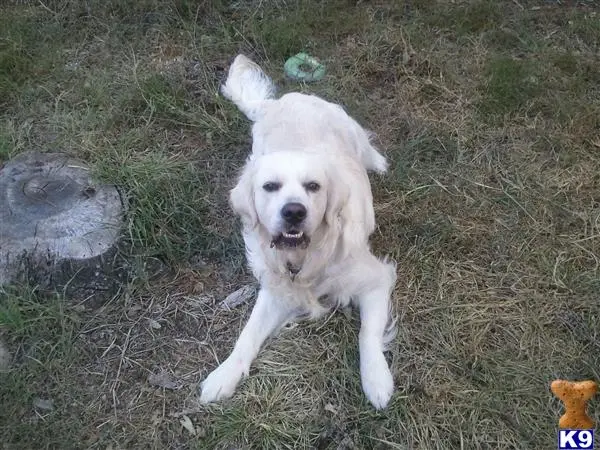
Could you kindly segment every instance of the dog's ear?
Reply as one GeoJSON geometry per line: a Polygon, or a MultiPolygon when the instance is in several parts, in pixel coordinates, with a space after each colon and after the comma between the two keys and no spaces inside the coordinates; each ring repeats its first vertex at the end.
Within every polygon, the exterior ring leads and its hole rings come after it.
{"type": "Polygon", "coordinates": [[[368,239],[375,227],[375,223],[372,194],[369,179],[363,166],[352,158],[340,158],[330,167],[329,174],[327,211],[325,217],[326,223],[330,226],[338,228],[346,251],[358,247],[366,245],[368,239]]]}
{"type": "Polygon", "coordinates": [[[234,212],[239,215],[245,228],[251,229],[255,227],[257,223],[257,214],[255,206],[253,180],[255,170],[253,161],[249,160],[244,167],[236,185],[230,192],[230,204],[234,212]]]}
{"type": "Polygon", "coordinates": [[[328,180],[327,203],[325,218],[326,224],[331,227],[335,227],[341,229],[341,214],[344,207],[348,202],[350,194],[350,186],[346,183],[345,179],[337,174],[334,168],[330,168],[328,172],[328,180]]]}

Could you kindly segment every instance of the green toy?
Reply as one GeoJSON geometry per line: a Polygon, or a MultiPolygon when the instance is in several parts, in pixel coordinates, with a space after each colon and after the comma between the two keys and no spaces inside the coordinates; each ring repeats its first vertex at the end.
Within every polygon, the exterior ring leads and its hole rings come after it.
{"type": "Polygon", "coordinates": [[[321,80],[325,74],[325,67],[314,58],[305,53],[299,53],[285,61],[284,70],[288,77],[296,81],[313,82],[321,80]]]}

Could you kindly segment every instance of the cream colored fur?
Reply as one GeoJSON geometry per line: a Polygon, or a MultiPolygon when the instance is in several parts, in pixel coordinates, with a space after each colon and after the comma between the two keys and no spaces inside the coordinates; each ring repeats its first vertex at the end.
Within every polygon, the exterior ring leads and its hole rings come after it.
{"type": "Polygon", "coordinates": [[[253,311],[230,356],[202,382],[201,401],[206,403],[230,397],[241,379],[246,376],[264,341],[286,323],[304,317],[318,318],[334,306],[356,305],[360,311],[361,329],[359,334],[360,368],[363,391],[376,409],[385,408],[393,392],[393,379],[383,353],[386,341],[392,338],[394,328],[390,316],[390,296],[396,281],[395,263],[374,257],[367,242],[375,227],[372,193],[367,169],[382,173],[387,169],[387,161],[370,142],[368,133],[340,107],[315,96],[291,93],[275,100],[273,83],[256,64],[240,54],[234,61],[222,91],[254,123],[252,152],[230,197],[232,208],[241,217],[249,267],[261,285],[253,311]],[[273,248],[270,243],[284,228],[280,213],[282,206],[292,201],[306,206],[307,216],[302,226],[311,243],[305,248],[273,248]],[[281,187],[275,192],[265,192],[264,183],[277,181],[281,187]],[[319,183],[318,192],[307,192],[307,182],[319,183]],[[300,271],[291,273],[290,266],[300,271]]]}

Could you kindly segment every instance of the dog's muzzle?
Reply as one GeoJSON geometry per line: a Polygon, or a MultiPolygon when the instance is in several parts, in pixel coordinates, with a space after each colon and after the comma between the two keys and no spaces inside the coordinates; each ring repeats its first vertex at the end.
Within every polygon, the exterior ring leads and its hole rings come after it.
{"type": "Polygon", "coordinates": [[[285,225],[285,231],[283,231],[278,235],[273,237],[271,244],[271,247],[275,247],[279,249],[284,248],[306,248],[310,241],[309,237],[305,234],[301,228],[301,226],[307,216],[307,209],[303,204],[296,202],[291,202],[285,204],[282,208],[280,213],[285,225]]]}

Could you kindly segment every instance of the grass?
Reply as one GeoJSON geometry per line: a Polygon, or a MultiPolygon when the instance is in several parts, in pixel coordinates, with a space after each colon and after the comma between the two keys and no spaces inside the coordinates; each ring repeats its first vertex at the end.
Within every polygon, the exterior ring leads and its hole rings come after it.
{"type": "Polygon", "coordinates": [[[486,73],[488,79],[483,90],[483,94],[479,108],[482,113],[489,116],[497,115],[502,116],[507,113],[517,113],[526,108],[529,102],[537,97],[541,93],[539,76],[531,62],[515,60],[509,57],[495,57],[488,62],[486,73]]]}
{"type": "MultiPolygon", "coordinates": [[[[120,185],[130,207],[122,248],[134,267],[132,279],[105,304],[21,285],[0,290],[0,338],[14,358],[9,371],[0,374],[2,448],[548,448],[554,445],[561,405],[549,392],[549,383],[557,377],[600,380],[599,291],[600,100],[598,51],[600,10],[594,2],[496,2],[489,0],[406,2],[311,2],[307,1],[229,2],[146,0],[139,2],[61,0],[47,3],[13,2],[0,8],[0,163],[25,150],[64,151],[87,161],[100,179],[120,185]],[[323,321],[288,328],[264,349],[232,401],[201,408],[195,402],[197,383],[228,354],[251,308],[247,304],[229,312],[218,307],[219,300],[252,278],[245,268],[242,239],[227,203],[227,193],[250,148],[249,125],[233,106],[216,94],[232,57],[241,51],[253,56],[275,78],[282,92],[300,89],[340,103],[372,131],[392,162],[389,175],[372,178],[378,227],[372,239],[375,253],[391,255],[399,262],[394,304],[399,317],[399,334],[389,354],[397,388],[389,409],[378,413],[369,407],[360,389],[357,347],[358,318],[353,314],[337,314],[323,321]],[[285,58],[305,49],[323,60],[328,72],[324,81],[306,87],[293,84],[281,73],[285,58]],[[176,383],[176,390],[149,381],[160,372],[176,383]]],[[[590,413],[599,420],[598,399],[591,402],[590,413]]]]}

